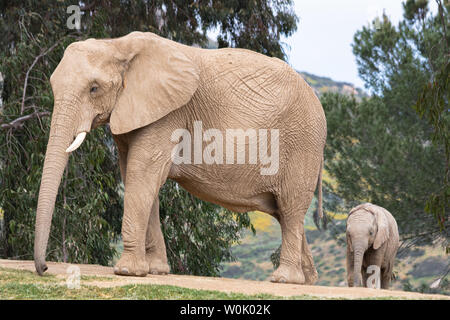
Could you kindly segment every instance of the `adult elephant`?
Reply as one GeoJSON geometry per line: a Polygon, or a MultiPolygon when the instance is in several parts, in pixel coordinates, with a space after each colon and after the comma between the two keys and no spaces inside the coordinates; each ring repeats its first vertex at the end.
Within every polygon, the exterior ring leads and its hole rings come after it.
{"type": "MultiPolygon", "coordinates": [[[[303,222],[321,173],[324,146],[326,138],[326,122],[322,106],[312,90],[298,74],[282,61],[247,50],[235,49],[208,50],[186,46],[149,33],[134,32],[121,38],[104,40],[91,39],[71,44],[50,79],[55,101],[37,208],[34,256],[36,269],[40,275],[46,270],[45,256],[54,205],[60,181],[70,153],[80,145],[88,132],[99,125],[108,123],[118,148],[120,169],[125,187],[122,233],[124,250],[114,269],[115,274],[144,276],[148,273],[169,273],[166,250],[159,220],[158,191],[167,178],[173,179],[194,195],[237,212],[259,210],[272,215],[280,222],[282,233],[282,244],[279,268],[273,272],[272,281],[295,283],[314,283],[318,278],[304,233],[303,222]],[[181,128],[184,143],[189,140],[184,133],[196,135],[199,121],[203,128],[211,129],[200,143],[200,152],[207,142],[230,129],[236,129],[247,151],[253,148],[248,129],[263,133],[272,129],[270,151],[280,151],[273,172],[263,172],[268,163],[254,162],[239,164],[225,163],[212,154],[213,161],[173,161],[179,146],[174,136],[181,128]]],[[[199,151],[194,138],[191,142],[196,157],[199,151]]],[[[190,150],[183,150],[182,158],[186,158],[190,150]]],[[[259,146],[267,145],[267,141],[259,140],[259,146]]]]}

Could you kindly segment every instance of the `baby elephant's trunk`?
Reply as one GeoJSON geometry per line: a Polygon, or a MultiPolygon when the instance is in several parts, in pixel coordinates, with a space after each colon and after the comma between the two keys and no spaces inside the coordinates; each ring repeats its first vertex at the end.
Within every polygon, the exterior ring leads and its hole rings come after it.
{"type": "Polygon", "coordinates": [[[362,261],[364,253],[364,248],[358,247],[360,248],[355,248],[354,255],[354,270],[353,285],[356,287],[361,286],[361,273],[362,261]]]}

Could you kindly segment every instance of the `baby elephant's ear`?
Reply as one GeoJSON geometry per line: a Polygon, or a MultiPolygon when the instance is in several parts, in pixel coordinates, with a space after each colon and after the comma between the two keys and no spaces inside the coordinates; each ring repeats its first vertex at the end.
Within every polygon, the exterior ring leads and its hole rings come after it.
{"type": "Polygon", "coordinates": [[[151,33],[134,32],[121,38],[110,40],[116,50],[118,66],[122,71],[123,85],[111,115],[110,122],[111,131],[115,134],[122,134],[150,124],[188,103],[197,89],[199,80],[199,72],[189,57],[184,54],[184,47],[168,40],[151,33]]]}
{"type": "Polygon", "coordinates": [[[382,208],[372,206],[370,209],[374,214],[376,219],[377,225],[378,230],[373,244],[373,247],[375,250],[381,247],[381,246],[389,237],[389,226],[386,214],[382,208]]]}

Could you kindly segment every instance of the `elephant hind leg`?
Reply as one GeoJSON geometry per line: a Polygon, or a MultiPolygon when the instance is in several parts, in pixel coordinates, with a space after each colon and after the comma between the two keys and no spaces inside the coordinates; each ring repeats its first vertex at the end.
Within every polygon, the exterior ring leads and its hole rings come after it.
{"type": "Polygon", "coordinates": [[[315,267],[313,257],[311,251],[307,242],[305,233],[303,233],[302,246],[302,255],[301,264],[302,268],[305,278],[305,284],[311,285],[316,283],[318,279],[318,274],[315,267]]]}
{"type": "Polygon", "coordinates": [[[309,283],[313,283],[317,277],[312,258],[304,233],[304,218],[313,196],[313,191],[300,192],[295,196],[292,194],[288,197],[278,199],[278,218],[280,223],[282,234],[282,241],[280,259],[280,265],[274,272],[271,279],[272,282],[293,283],[302,284],[309,283]]]}

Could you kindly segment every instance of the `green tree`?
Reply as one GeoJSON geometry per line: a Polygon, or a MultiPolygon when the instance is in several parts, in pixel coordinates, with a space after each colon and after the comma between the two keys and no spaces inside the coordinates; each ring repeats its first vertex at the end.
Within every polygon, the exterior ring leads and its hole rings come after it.
{"type": "MultiPolygon", "coordinates": [[[[437,145],[442,145],[445,153],[445,165],[444,182],[441,189],[436,192],[431,194],[426,204],[425,211],[434,215],[442,229],[445,227],[445,220],[449,218],[450,180],[450,116],[448,103],[449,93],[449,79],[450,69],[449,58],[450,36],[447,30],[449,26],[448,12],[450,9],[449,1],[445,1],[445,6],[441,1],[437,0],[438,8],[438,17],[442,26],[440,37],[436,34],[433,42],[429,46],[434,45],[428,50],[430,63],[432,66],[432,74],[431,78],[423,88],[418,100],[414,108],[421,117],[425,119],[433,127],[432,141],[437,145]],[[438,46],[444,50],[436,64],[432,62],[431,55],[436,53],[431,49],[436,46],[438,46]]],[[[424,26],[424,20],[423,13],[427,8],[418,1],[410,1],[405,4],[405,16],[411,25],[420,23],[424,26]]]]}
{"type": "MultiPolygon", "coordinates": [[[[450,220],[448,216],[448,203],[445,212],[446,216],[438,226],[432,215],[425,214],[424,209],[430,194],[438,193],[445,183],[446,161],[445,151],[443,145],[433,144],[433,129],[429,122],[418,115],[413,107],[416,103],[423,88],[433,77],[433,70],[439,70],[448,55],[441,41],[443,29],[448,21],[448,14],[443,21],[439,15],[431,15],[423,1],[416,1],[414,12],[412,1],[407,1],[404,6],[406,18],[395,27],[385,15],[356,33],[354,38],[353,49],[357,61],[359,73],[373,95],[358,102],[354,98],[333,94],[325,94],[321,100],[327,116],[328,132],[325,167],[337,180],[336,194],[344,200],[343,209],[347,210],[354,205],[363,201],[370,201],[385,207],[396,217],[403,240],[410,240],[404,244],[429,243],[438,238],[445,238],[448,246],[450,220]],[[420,17],[420,23],[412,23],[410,16],[420,17]]],[[[446,114],[448,120],[448,104],[446,114]]]]}
{"type": "MultiPolygon", "coordinates": [[[[208,46],[206,32],[214,28],[219,30],[218,41],[220,46],[242,46],[273,56],[284,58],[280,37],[290,35],[296,28],[297,18],[293,12],[291,0],[221,1],[196,0],[191,2],[162,0],[149,1],[95,0],[79,3],[83,12],[80,30],[69,30],[65,24],[69,15],[66,11],[72,1],[0,1],[0,70],[5,78],[2,108],[0,112],[0,206],[4,211],[5,236],[0,246],[0,253],[3,257],[31,259],[34,236],[35,209],[49,129],[53,99],[48,79],[62,57],[65,48],[72,42],[89,38],[118,37],[135,30],[150,31],[189,45],[208,46]]],[[[108,264],[116,252],[110,242],[117,240],[120,233],[122,209],[122,194],[115,147],[112,141],[108,126],[94,130],[80,148],[70,158],[57,200],[47,252],[49,260],[108,264]]],[[[169,262],[175,272],[199,274],[217,274],[220,262],[231,258],[230,246],[239,239],[239,230],[251,226],[247,215],[237,216],[230,212],[193,198],[174,183],[168,182],[161,192],[161,221],[167,243],[169,262]]]]}

